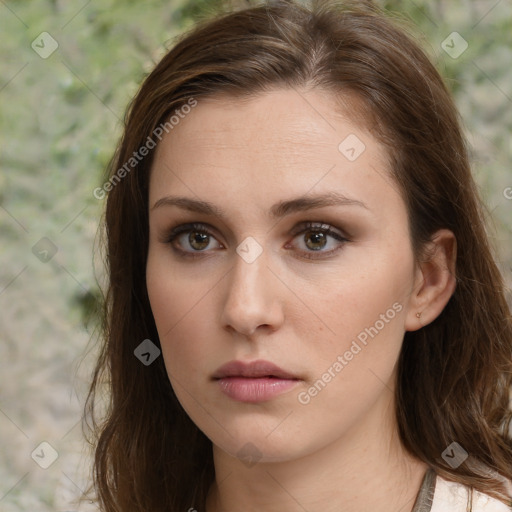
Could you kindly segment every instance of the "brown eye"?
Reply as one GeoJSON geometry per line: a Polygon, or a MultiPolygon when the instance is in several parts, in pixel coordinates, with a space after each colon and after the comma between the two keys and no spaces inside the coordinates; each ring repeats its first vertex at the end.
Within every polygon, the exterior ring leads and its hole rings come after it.
{"type": "MultiPolygon", "coordinates": [[[[330,257],[350,241],[342,235],[337,229],[325,223],[318,223],[308,222],[300,224],[294,231],[294,243],[287,244],[286,249],[294,249],[298,256],[310,259],[330,257]]],[[[183,256],[194,257],[200,257],[209,254],[213,251],[224,249],[224,247],[211,232],[208,226],[198,223],[180,225],[171,230],[170,234],[166,237],[165,242],[169,244],[183,256]]]]}
{"type": "Polygon", "coordinates": [[[210,231],[209,227],[200,223],[190,223],[177,226],[171,230],[169,234],[165,237],[165,243],[169,244],[183,256],[202,256],[209,253],[213,250],[223,249],[224,247],[210,231]]]}
{"type": "Polygon", "coordinates": [[[210,242],[210,236],[206,233],[190,231],[188,238],[188,241],[191,247],[195,250],[201,251],[207,248],[210,242]]]}
{"type": "Polygon", "coordinates": [[[340,231],[327,223],[319,222],[306,222],[298,225],[292,232],[294,236],[294,242],[286,245],[286,249],[294,249],[298,257],[303,257],[307,259],[313,259],[328,258],[332,256],[346,244],[350,240],[344,237],[340,231]]]}
{"type": "Polygon", "coordinates": [[[307,247],[312,250],[320,250],[324,248],[327,243],[327,238],[326,233],[310,231],[304,235],[304,240],[307,247]]]}

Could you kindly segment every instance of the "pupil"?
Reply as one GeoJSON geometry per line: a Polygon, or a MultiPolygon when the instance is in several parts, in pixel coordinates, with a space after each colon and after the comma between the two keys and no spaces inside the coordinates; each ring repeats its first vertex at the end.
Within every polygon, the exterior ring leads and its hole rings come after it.
{"type": "Polygon", "coordinates": [[[202,233],[195,232],[191,232],[189,235],[189,242],[190,244],[194,249],[201,250],[207,247],[209,243],[209,235],[202,233]]]}
{"type": "Polygon", "coordinates": [[[321,249],[325,246],[326,242],[325,234],[323,233],[313,233],[315,232],[308,234],[306,244],[310,249],[317,250],[321,249]]]}

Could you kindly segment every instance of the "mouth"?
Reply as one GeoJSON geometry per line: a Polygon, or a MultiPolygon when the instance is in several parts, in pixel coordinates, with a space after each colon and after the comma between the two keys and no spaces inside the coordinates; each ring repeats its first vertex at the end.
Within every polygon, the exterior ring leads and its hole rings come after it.
{"type": "Polygon", "coordinates": [[[245,363],[242,361],[235,360],[227,363],[219,368],[211,377],[215,380],[232,377],[256,379],[260,378],[288,380],[300,380],[299,377],[289,372],[284,370],[273,363],[267,361],[261,360],[245,363]]]}
{"type": "Polygon", "coordinates": [[[220,389],[226,396],[235,401],[249,403],[257,403],[269,401],[281,394],[297,386],[300,381],[299,379],[285,379],[273,377],[259,377],[255,378],[247,377],[225,377],[217,380],[220,389]]]}
{"type": "Polygon", "coordinates": [[[302,380],[297,376],[292,374],[267,361],[256,361],[247,364],[240,361],[231,361],[218,369],[211,378],[218,383],[221,391],[230,398],[236,401],[250,403],[255,403],[267,401],[295,387],[302,380]]]}

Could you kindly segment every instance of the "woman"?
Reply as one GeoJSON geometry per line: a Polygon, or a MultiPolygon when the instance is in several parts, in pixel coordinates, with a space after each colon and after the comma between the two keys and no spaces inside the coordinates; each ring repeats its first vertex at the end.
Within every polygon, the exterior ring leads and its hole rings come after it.
{"type": "Polygon", "coordinates": [[[415,42],[374,6],[320,1],[310,9],[290,0],[228,12],[200,24],[183,36],[149,75],[129,108],[125,131],[103,189],[109,193],[106,210],[107,259],[110,284],[105,311],[104,344],[91,389],[90,406],[104,381],[111,400],[106,417],[97,427],[95,482],[103,511],[180,511],[289,510],[400,511],[511,510],[512,444],[509,435],[512,362],[512,329],[502,280],[487,242],[482,212],[453,102],[437,72],[415,42]]]}

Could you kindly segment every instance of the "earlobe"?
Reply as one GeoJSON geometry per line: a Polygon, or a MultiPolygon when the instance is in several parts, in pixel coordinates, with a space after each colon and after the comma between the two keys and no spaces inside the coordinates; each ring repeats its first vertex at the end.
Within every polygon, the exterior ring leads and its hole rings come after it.
{"type": "Polygon", "coordinates": [[[457,245],[453,232],[447,229],[443,229],[436,232],[429,243],[427,259],[419,263],[417,271],[413,290],[410,297],[408,311],[405,324],[405,331],[415,331],[427,325],[436,319],[442,312],[455,290],[456,286],[456,267],[457,245]]]}

